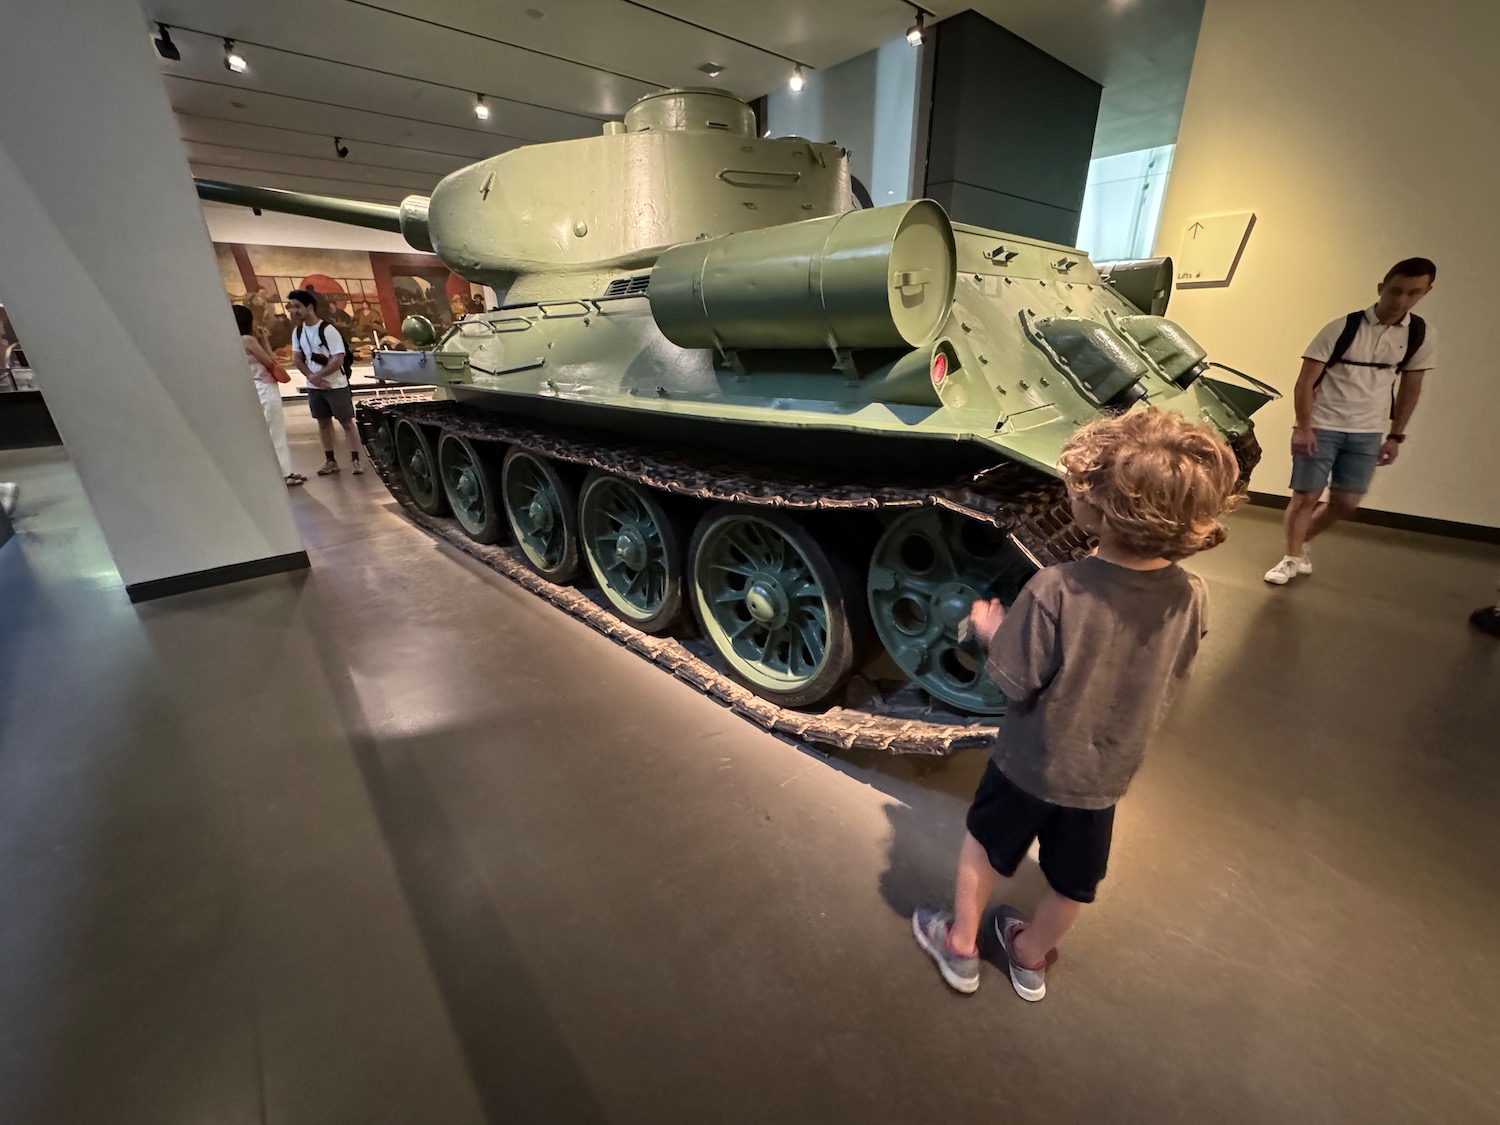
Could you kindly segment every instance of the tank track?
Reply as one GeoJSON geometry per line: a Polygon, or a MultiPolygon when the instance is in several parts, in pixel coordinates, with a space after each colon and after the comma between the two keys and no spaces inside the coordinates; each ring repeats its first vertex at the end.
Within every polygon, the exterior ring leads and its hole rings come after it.
{"type": "MultiPolygon", "coordinates": [[[[918,482],[872,486],[776,473],[757,475],[694,453],[642,444],[621,444],[616,436],[569,433],[451,402],[405,402],[397,404],[361,403],[356,410],[362,436],[368,442],[370,425],[379,417],[393,423],[400,418],[453,431],[470,439],[515,445],[540,456],[608,472],[650,488],[701,500],[802,511],[874,511],[939,506],[992,524],[1009,534],[1043,566],[1082,556],[1093,544],[1073,523],[1062,483],[1019,464],[1004,463],[966,480],[925,487],[918,482]]],[[[992,722],[950,711],[911,685],[889,696],[857,676],[841,705],[816,713],[783,708],[758,696],[711,664],[707,643],[645,634],[630,626],[582,589],[552,584],[524,566],[513,547],[478,545],[451,520],[428,516],[416,509],[397,469],[372,458],[382,481],[418,527],[479,561],[768,731],[818,747],[943,756],[991,741],[998,729],[992,722]]]]}
{"type": "Polygon", "coordinates": [[[404,418],[452,431],[467,438],[521,446],[531,453],[588,468],[597,468],[656,490],[701,500],[800,511],[876,511],[938,506],[990,523],[1009,534],[1043,566],[1065,561],[1086,553],[1093,544],[1072,521],[1063,483],[1018,463],[1005,462],[963,481],[935,484],[912,481],[877,486],[781,473],[747,473],[742,466],[721,462],[687,451],[658,447],[643,443],[621,444],[615,435],[562,431],[449,402],[424,402],[393,405],[360,404],[360,426],[370,417],[404,418]]]}

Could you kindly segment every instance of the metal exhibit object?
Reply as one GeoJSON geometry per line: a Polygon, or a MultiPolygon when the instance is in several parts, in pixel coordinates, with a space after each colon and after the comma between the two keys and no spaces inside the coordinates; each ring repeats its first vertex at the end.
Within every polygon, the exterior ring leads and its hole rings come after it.
{"type": "Polygon", "coordinates": [[[1077,556],[1089,546],[1072,522],[1056,464],[1060,449],[1081,423],[1146,402],[1218,428],[1249,472],[1259,455],[1249,414],[1276,392],[1216,368],[1182,327],[1165,318],[1170,263],[1111,263],[1107,279],[1079,250],[954,223],[930,200],[857,210],[844,151],[800,138],[758,138],[750,107],[721,91],[679,90],[646,96],[599,137],[519,148],[460,170],[398,207],[201,183],[204,197],[400,231],[413,246],[435,252],[455,273],[501,292],[500,308],[467,316],[442,333],[409,323],[409,350],[376,352],[378,378],[435,387],[435,403],[360,408],[367,443],[393,493],[431,520],[449,512],[472,541],[513,537],[520,562],[554,585],[591,576],[601,605],[642,636],[681,633],[693,619],[715,667],[781,708],[825,707],[858,696],[866,712],[895,690],[965,715],[998,715],[1004,705],[958,630],[973,597],[993,594],[1008,602],[1037,566],[1077,556]]]}

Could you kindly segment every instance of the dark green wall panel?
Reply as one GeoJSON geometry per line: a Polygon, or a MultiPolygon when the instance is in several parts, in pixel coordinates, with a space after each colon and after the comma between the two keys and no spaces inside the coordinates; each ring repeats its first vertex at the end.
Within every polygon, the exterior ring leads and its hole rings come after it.
{"type": "Polygon", "coordinates": [[[940,22],[936,29],[926,172],[927,194],[943,203],[955,220],[1066,243],[1075,240],[1102,90],[1099,84],[972,10],[940,22]]]}

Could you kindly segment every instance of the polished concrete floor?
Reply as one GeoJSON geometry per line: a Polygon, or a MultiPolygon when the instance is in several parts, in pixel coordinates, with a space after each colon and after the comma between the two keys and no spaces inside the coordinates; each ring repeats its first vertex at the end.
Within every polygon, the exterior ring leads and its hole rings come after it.
{"type": "MultiPolygon", "coordinates": [[[[1356,527],[1320,543],[1316,577],[1273,591],[1258,576],[1278,556],[1273,514],[1241,513],[1229,544],[1195,563],[1212,586],[1213,633],[1195,677],[1121,810],[1110,880],[1067,942],[1041,1005],[1023,1004],[993,967],[975,997],[950,994],[912,942],[906,916],[917,903],[944,898],[980,754],[941,763],[856,755],[829,760],[768,736],[405,524],[374,476],[313,481],[293,498],[314,569],[131,607],[61,451],[0,454],[0,477],[23,483],[19,536],[0,552],[0,1123],[78,1125],[545,1122],[1493,1122],[1500,1117],[1500,645],[1465,624],[1500,572],[1497,549],[1356,527]]],[[[1042,888],[1031,864],[1001,893],[1026,908],[1042,888]]],[[[299,420],[295,455],[309,474],[321,458],[299,420]]]]}

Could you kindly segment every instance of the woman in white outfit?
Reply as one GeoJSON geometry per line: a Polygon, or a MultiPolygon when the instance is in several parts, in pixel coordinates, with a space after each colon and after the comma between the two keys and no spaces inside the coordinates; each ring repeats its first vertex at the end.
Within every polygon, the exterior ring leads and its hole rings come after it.
{"type": "Polygon", "coordinates": [[[280,369],[275,359],[255,335],[253,314],[245,306],[235,305],[233,309],[245,353],[286,485],[291,488],[306,483],[306,477],[293,471],[286,435],[279,383],[290,379],[279,380],[275,373],[280,369]]]}

